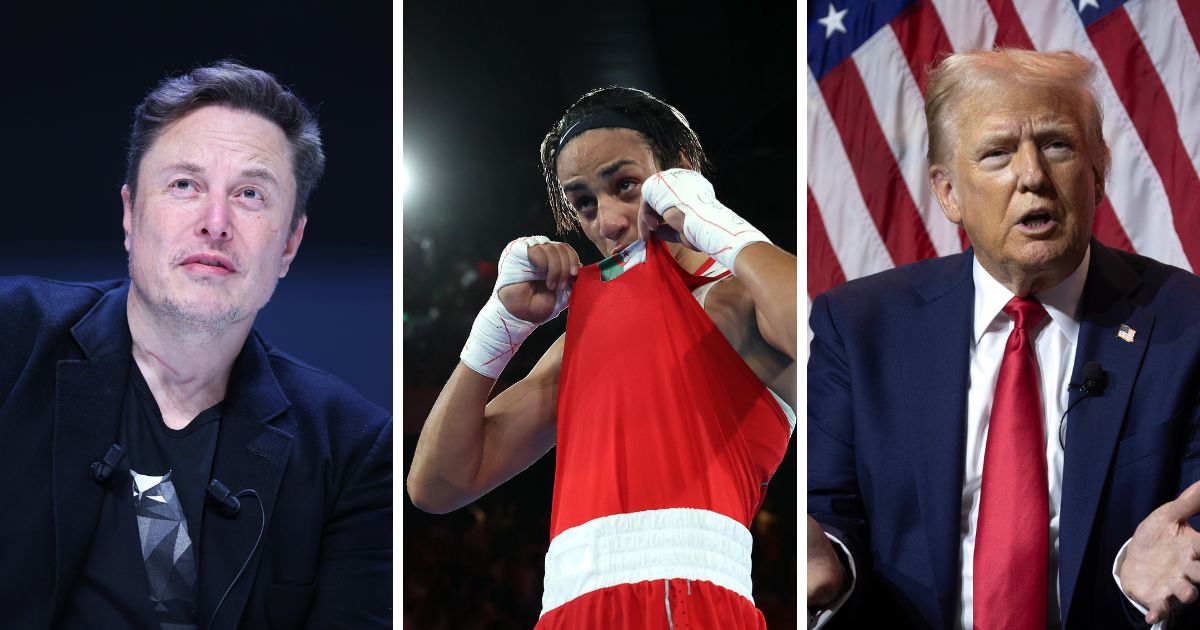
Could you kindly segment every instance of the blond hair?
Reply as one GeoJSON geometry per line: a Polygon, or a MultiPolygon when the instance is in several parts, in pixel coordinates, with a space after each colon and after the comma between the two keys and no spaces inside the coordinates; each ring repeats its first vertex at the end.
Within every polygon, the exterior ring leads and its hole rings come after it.
{"type": "Polygon", "coordinates": [[[965,95],[973,93],[986,84],[999,82],[1021,86],[1050,89],[1079,97],[1084,117],[1084,131],[1090,156],[1101,177],[1106,179],[1111,165],[1110,152],[1102,130],[1102,111],[1092,82],[1097,69],[1093,63],[1081,55],[1068,51],[1041,52],[1019,49],[1001,48],[993,50],[970,50],[949,55],[929,71],[925,107],[929,138],[928,159],[930,164],[946,164],[950,156],[949,136],[954,107],[965,95]]]}

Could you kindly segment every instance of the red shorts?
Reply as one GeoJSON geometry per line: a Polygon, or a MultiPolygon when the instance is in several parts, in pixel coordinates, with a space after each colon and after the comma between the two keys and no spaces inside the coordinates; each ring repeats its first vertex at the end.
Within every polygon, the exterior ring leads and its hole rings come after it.
{"type": "Polygon", "coordinates": [[[668,630],[766,630],[765,620],[760,611],[745,597],[707,581],[679,579],[646,581],[630,584],[622,584],[589,592],[547,612],[536,625],[536,630],[589,630],[593,629],[668,630]],[[664,589],[669,582],[669,596],[664,589]]]}

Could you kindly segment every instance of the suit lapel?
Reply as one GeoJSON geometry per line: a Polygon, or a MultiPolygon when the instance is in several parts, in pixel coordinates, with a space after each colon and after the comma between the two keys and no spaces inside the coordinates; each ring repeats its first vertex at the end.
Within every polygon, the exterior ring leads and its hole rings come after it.
{"type": "Polygon", "coordinates": [[[972,256],[969,252],[913,286],[926,303],[908,319],[903,345],[904,369],[900,369],[904,404],[902,417],[912,420],[909,447],[916,474],[919,506],[944,627],[953,627],[961,576],[958,551],[960,511],[965,440],[965,428],[974,289],[971,278],[972,256]]]}
{"type": "Polygon", "coordinates": [[[235,494],[247,489],[253,489],[259,497],[241,496],[241,511],[230,519],[211,509],[205,510],[199,552],[198,620],[203,624],[209,622],[219,602],[245,562],[246,570],[220,606],[220,620],[214,627],[233,627],[241,616],[252,586],[262,552],[262,542],[254,549],[261,529],[270,528],[270,520],[291,449],[292,435],[267,423],[287,411],[288,402],[274,377],[264,345],[256,333],[252,333],[235,364],[230,380],[231,386],[225,402],[212,474],[235,494]]]}
{"type": "MultiPolygon", "coordinates": [[[[1081,383],[1083,366],[1088,361],[1097,361],[1108,374],[1108,385],[1098,400],[1082,402],[1070,411],[1067,422],[1061,505],[1059,557],[1062,620],[1066,620],[1103,490],[1108,480],[1109,469],[1141,362],[1155,323],[1155,315],[1127,298],[1140,284],[1138,277],[1120,258],[1093,240],[1092,259],[1083,296],[1078,344],[1071,382],[1081,383]],[[1116,337],[1122,323],[1137,331],[1134,344],[1116,337]]],[[[1071,403],[1082,395],[1073,392],[1071,403]]]]}
{"type": "MultiPolygon", "coordinates": [[[[108,449],[116,441],[130,361],[130,340],[125,315],[127,286],[106,294],[71,331],[86,358],[79,360],[62,360],[57,363],[52,470],[52,484],[56,548],[55,567],[54,610],[61,610],[68,589],[81,568],[93,535],[105,492],[91,477],[89,470],[91,464],[102,459],[108,449]]],[[[121,476],[115,475],[107,484],[117,483],[121,476]]]]}

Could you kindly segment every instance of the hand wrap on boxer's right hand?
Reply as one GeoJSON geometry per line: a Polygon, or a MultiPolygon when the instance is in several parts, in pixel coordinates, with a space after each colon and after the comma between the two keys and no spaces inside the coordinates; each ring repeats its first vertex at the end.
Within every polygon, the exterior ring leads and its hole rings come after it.
{"type": "Polygon", "coordinates": [[[758,229],[717,200],[711,183],[700,173],[682,168],[673,168],[653,175],[642,184],[642,199],[661,216],[674,206],[684,214],[683,236],[698,250],[713,257],[719,263],[735,273],[734,262],[741,249],[754,242],[771,242],[758,229]]]}
{"type": "MultiPolygon", "coordinates": [[[[461,361],[476,373],[492,378],[497,378],[521,344],[540,323],[529,322],[515,317],[502,304],[498,295],[501,288],[522,282],[545,280],[545,274],[537,271],[528,256],[528,249],[533,246],[551,243],[550,239],[543,236],[532,236],[515,239],[507,245],[499,260],[497,271],[497,282],[488,301],[475,319],[469,337],[460,354],[461,361]]],[[[569,300],[570,288],[562,287],[556,293],[556,301],[552,312],[545,321],[552,319],[565,309],[569,300]]]]}

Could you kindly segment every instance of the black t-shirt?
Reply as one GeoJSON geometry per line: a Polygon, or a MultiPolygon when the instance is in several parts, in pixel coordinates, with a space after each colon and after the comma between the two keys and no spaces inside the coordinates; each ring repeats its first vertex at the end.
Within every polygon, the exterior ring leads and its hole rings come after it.
{"type": "Polygon", "coordinates": [[[107,485],[99,522],[66,621],[68,627],[91,628],[129,627],[180,630],[194,628],[203,621],[196,618],[198,541],[203,521],[205,497],[218,435],[221,404],[206,409],[181,431],[166,427],[156,402],[136,364],[132,359],[117,443],[126,449],[126,457],[107,485]]]}

